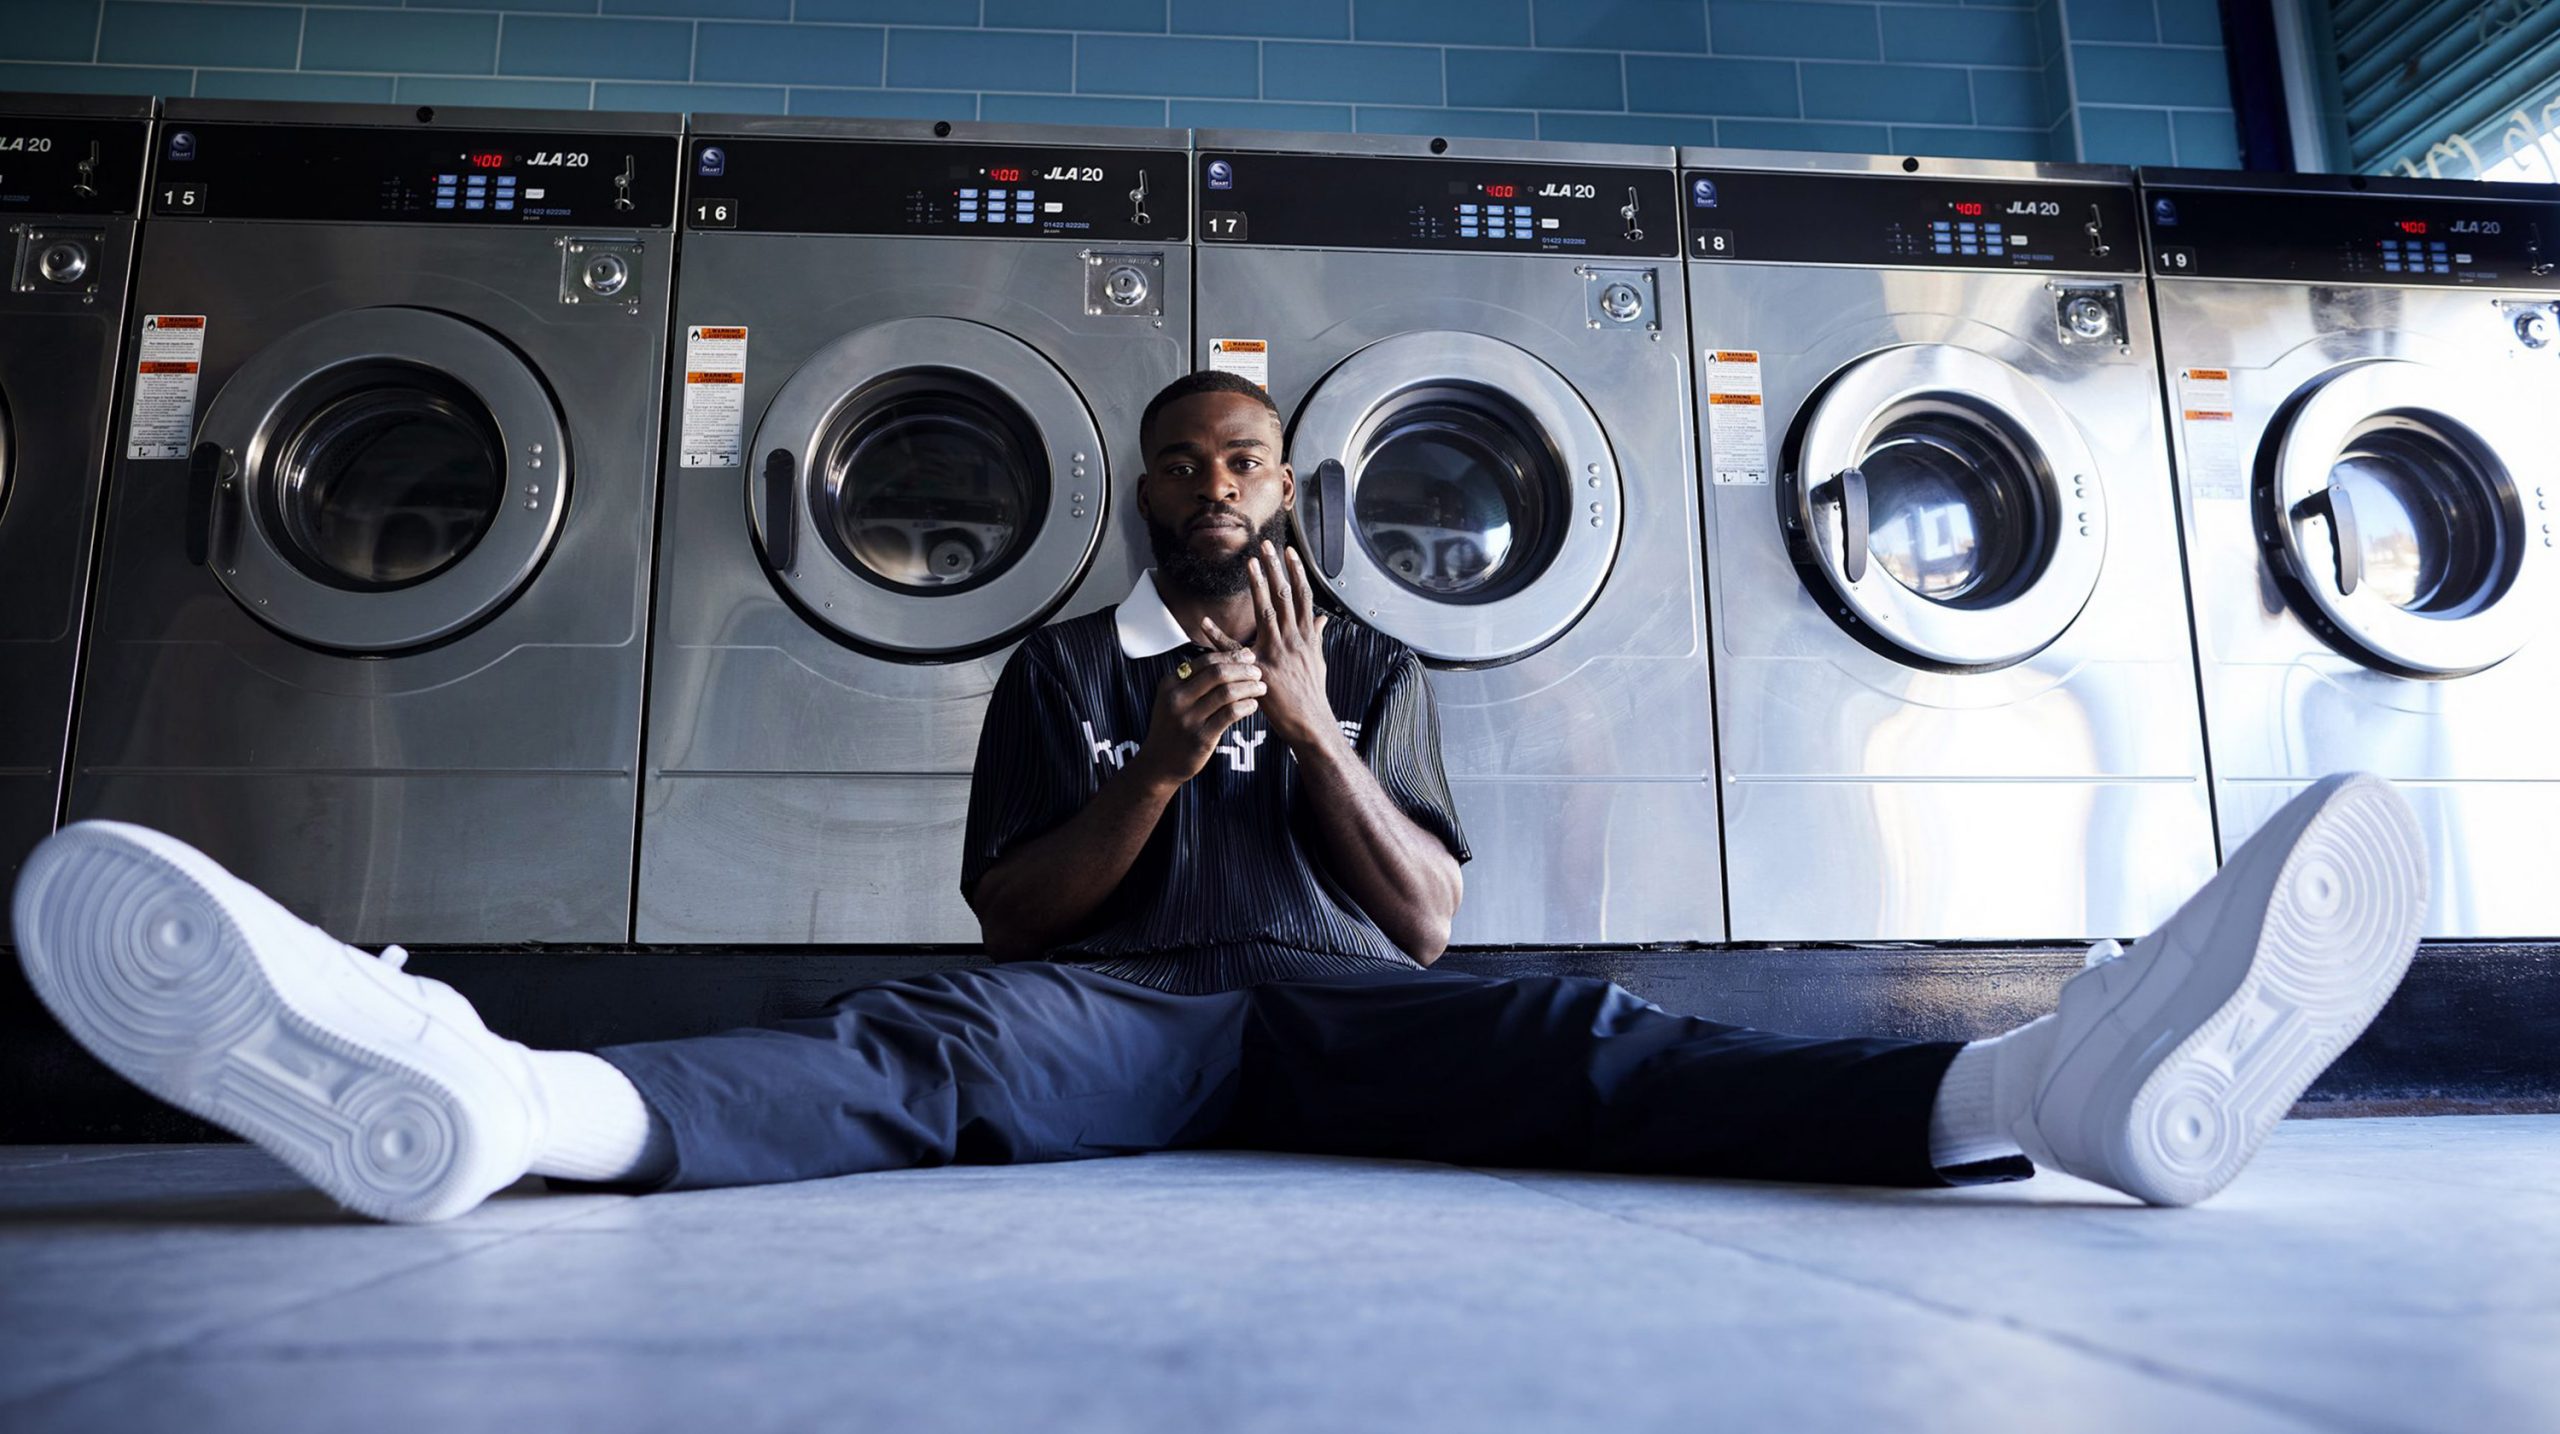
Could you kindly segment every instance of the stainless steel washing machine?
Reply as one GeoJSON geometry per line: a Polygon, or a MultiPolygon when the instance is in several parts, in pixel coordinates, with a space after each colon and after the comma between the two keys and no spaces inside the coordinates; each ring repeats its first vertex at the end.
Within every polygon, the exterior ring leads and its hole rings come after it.
{"type": "Polygon", "coordinates": [[[129,342],[134,354],[76,741],[69,815],[131,819],[174,832],[345,939],[370,942],[618,941],[628,939],[649,559],[680,132],[674,117],[169,101],[159,128],[129,342]]]}
{"type": "Polygon", "coordinates": [[[2166,391],[2174,422],[2208,730],[2223,844],[2235,848],[2298,790],[2328,772],[2362,768],[2394,778],[2420,814],[2433,868],[2426,934],[2447,937],[2560,937],[2559,750],[2548,737],[2560,695],[2560,582],[2552,522],[2560,491],[2560,195],[2550,186],[2146,170],[2142,178],[2166,391]]]}
{"type": "Polygon", "coordinates": [[[696,117],[690,152],[656,623],[637,932],[643,942],[976,943],[980,927],[957,891],[969,781],[985,704],[1013,644],[1036,625],[1120,602],[1145,564],[1146,542],[1129,495],[1143,466],[1136,427],[1146,401],[1185,370],[1191,329],[1186,137],[1178,131],[696,117]]]}
{"type": "Polygon", "coordinates": [[[1701,590],[1672,150],[1656,148],[1201,131],[1197,136],[1199,367],[1238,369],[1264,381],[1288,420],[1288,454],[1299,484],[1299,535],[1326,596],[1430,663],[1449,778],[1477,853],[1451,939],[1464,945],[1722,941],[1709,683],[1701,590]]]}
{"type": "Polygon", "coordinates": [[[94,533],[153,103],[149,98],[0,94],[0,224],[5,224],[9,285],[0,299],[0,891],[9,888],[26,853],[52,829],[58,811],[94,533]]]}
{"type": "Polygon", "coordinates": [[[1683,151],[1691,313],[1698,353],[1707,550],[1733,936],[1748,941],[2102,937],[2142,933],[2214,870],[2213,829],[2130,171],[2034,164],[1683,151]]]}

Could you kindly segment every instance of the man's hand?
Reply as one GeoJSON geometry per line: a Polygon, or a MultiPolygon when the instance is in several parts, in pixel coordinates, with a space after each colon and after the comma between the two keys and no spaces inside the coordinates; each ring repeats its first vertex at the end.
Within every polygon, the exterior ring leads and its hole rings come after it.
{"type": "Polygon", "coordinates": [[[1250,652],[1219,650],[1188,660],[1193,673],[1187,680],[1172,672],[1157,686],[1147,735],[1132,764],[1176,787],[1197,775],[1205,766],[1230,724],[1255,711],[1266,690],[1264,674],[1250,652]]]}
{"type": "Polygon", "coordinates": [[[1272,731],[1294,750],[1318,741],[1338,740],[1339,732],[1327,693],[1323,634],[1331,619],[1315,611],[1313,587],[1294,548],[1283,554],[1265,541],[1261,554],[1247,561],[1259,628],[1256,645],[1251,651],[1204,616],[1202,633],[1219,655],[1258,658],[1266,690],[1261,701],[1272,731]]]}

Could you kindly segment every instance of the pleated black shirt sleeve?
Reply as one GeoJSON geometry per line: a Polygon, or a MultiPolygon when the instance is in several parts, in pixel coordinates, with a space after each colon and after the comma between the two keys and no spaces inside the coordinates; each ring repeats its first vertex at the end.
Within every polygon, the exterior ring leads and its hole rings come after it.
{"type": "Polygon", "coordinates": [[[1063,823],[1079,809],[1087,795],[1082,745],[1073,741],[1076,707],[1042,657],[1037,636],[1015,650],[993,690],[980,735],[967,812],[960,889],[969,898],[983,874],[1014,847],[1063,823]]]}
{"type": "Polygon", "coordinates": [[[1472,859],[1443,767],[1438,719],[1422,661],[1407,651],[1381,687],[1363,723],[1357,749],[1385,792],[1417,824],[1437,836],[1461,864],[1472,859]]]}

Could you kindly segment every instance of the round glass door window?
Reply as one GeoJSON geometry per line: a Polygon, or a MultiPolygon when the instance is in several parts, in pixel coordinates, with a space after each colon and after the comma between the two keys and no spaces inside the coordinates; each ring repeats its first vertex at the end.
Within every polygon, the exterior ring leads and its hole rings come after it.
{"type": "Polygon", "coordinates": [[[1554,458],[1529,422],[1492,396],[1444,389],[1409,397],[1369,434],[1353,488],[1352,517],[1362,547],[1393,581],[1418,594],[1444,602],[1487,603],[1513,594],[1536,580],[1553,556],[1556,545],[1555,495],[1564,487],[1554,458]]]}
{"type": "Polygon", "coordinates": [[[380,592],[424,582],[457,564],[488,533],[504,501],[503,441],[485,405],[449,377],[423,370],[394,368],[348,373],[289,427],[264,489],[289,556],[314,579],[350,590],[380,592]]]}
{"type": "Polygon", "coordinates": [[[958,374],[908,374],[851,399],[820,441],[820,510],[829,520],[821,530],[840,560],[860,575],[894,590],[920,594],[956,593],[987,583],[1010,568],[1034,542],[1049,504],[1046,450],[1019,405],[958,374]]]}
{"type": "Polygon", "coordinates": [[[239,367],[214,396],[197,435],[189,473],[204,544],[199,557],[251,615],[300,643],[377,654],[425,645],[460,633],[496,613],[532,582],[565,517],[572,473],[566,430],[547,387],[514,350],[467,320],[417,308],[385,307],[333,313],[269,342],[239,367]]]}
{"type": "Polygon", "coordinates": [[[745,494],[749,529],[770,573],[807,619],[856,644],[902,657],[945,660],[987,650],[1044,621],[1086,571],[1104,526],[1111,483],[1100,433],[1081,394],[1052,361],[1019,338],[983,324],[947,318],[905,318],[853,330],[811,353],[787,378],[758,424],[745,494]]]}
{"type": "Polygon", "coordinates": [[[2041,480],[2017,444],[1992,423],[1956,408],[1931,407],[1884,422],[1859,464],[1867,486],[1869,559],[1911,593],[1934,602],[1963,607],[2000,603],[2036,577],[2050,549],[2051,528],[2041,480]]]}
{"type": "Polygon", "coordinates": [[[2353,508],[2340,540],[2351,532],[2362,582],[2395,608],[2438,618],[2463,617],[2496,601],[2512,569],[2509,514],[2513,491],[2502,467],[2468,431],[2436,417],[2391,414],[2351,438],[2330,469],[2329,488],[2353,508]]]}
{"type": "Polygon", "coordinates": [[[2345,367],[2318,383],[2281,431],[2271,482],[2260,489],[2259,529],[2287,595],[2312,629],[2348,657],[2399,676],[2457,678],[2504,661],[2549,627],[2547,538],[2533,528],[2529,500],[2513,465],[2551,449],[2534,435],[2539,415],[2495,400],[2495,388],[2421,363],[2383,359],[2345,367]]]}
{"type": "Polygon", "coordinates": [[[1428,659],[1449,664],[1501,664],[1534,654],[1573,627],[1597,602],[1616,556],[1625,518],[1621,478],[1608,438],[1586,398],[1549,364],[1515,345],[1473,332],[1425,331],[1393,335],[1350,354],[1312,388],[1290,427],[1289,454],[1299,485],[1295,520],[1313,581],[1326,596],[1428,659]]]}
{"type": "Polygon", "coordinates": [[[1860,642],[1896,661],[1942,670],[1990,670],[2025,661],[2054,643],[2077,619],[2095,589],[2105,549],[2106,503],[2102,478],[2075,423],[2046,388],[1997,358],[1953,345],[1924,344],[1879,351],[1853,362],[1818,392],[1780,497],[1790,550],[1821,608],[1860,642]]]}

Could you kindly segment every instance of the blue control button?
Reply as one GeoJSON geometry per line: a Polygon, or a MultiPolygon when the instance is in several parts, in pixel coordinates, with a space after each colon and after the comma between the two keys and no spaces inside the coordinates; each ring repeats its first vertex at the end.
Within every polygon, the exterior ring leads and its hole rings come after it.
{"type": "Polygon", "coordinates": [[[474,196],[463,201],[466,210],[482,210],[486,208],[487,202],[486,198],[474,196]]]}
{"type": "Polygon", "coordinates": [[[1014,197],[1017,202],[1028,202],[1036,199],[1035,191],[1024,189],[1019,189],[1014,192],[1014,197]]]}
{"type": "Polygon", "coordinates": [[[515,188],[518,180],[512,175],[502,175],[496,180],[497,188],[501,190],[510,190],[515,188]]]}
{"type": "Polygon", "coordinates": [[[1934,221],[1931,226],[1933,231],[1941,234],[1950,232],[1953,226],[1947,221],[1934,221]]]}
{"type": "Polygon", "coordinates": [[[459,178],[458,174],[440,174],[435,176],[435,182],[440,185],[451,185],[457,183],[459,178]]]}
{"type": "Polygon", "coordinates": [[[2399,248],[2399,241],[2386,239],[2381,242],[2381,247],[2384,252],[2389,253],[2397,252],[2399,248]]]}
{"type": "Polygon", "coordinates": [[[988,189],[985,196],[992,200],[1004,200],[1009,197],[1010,191],[1006,189],[988,189]]]}
{"type": "Polygon", "coordinates": [[[1514,207],[1511,212],[1515,218],[1523,218],[1530,217],[1532,210],[1528,207],[1514,207]]]}
{"type": "Polygon", "coordinates": [[[2450,266],[2446,263],[2442,261],[2437,261],[2433,266],[2433,272],[2441,274],[2450,274],[2450,266]]]}
{"type": "Polygon", "coordinates": [[[2402,272],[2402,266],[2396,258],[2386,258],[2383,263],[2383,267],[2386,272],[2402,272]]]}
{"type": "Polygon", "coordinates": [[[1966,242],[1959,245],[1959,254],[1973,256],[1979,255],[1981,251],[1978,243],[1966,242]]]}
{"type": "Polygon", "coordinates": [[[449,210],[456,207],[456,200],[448,195],[437,197],[434,203],[434,207],[441,210],[449,210]]]}
{"type": "Polygon", "coordinates": [[[509,196],[502,196],[495,201],[495,209],[503,211],[512,210],[516,207],[514,198],[509,196]]]}
{"type": "Polygon", "coordinates": [[[958,197],[963,200],[974,200],[979,197],[979,190],[975,188],[960,188],[958,192],[958,197]]]}
{"type": "Polygon", "coordinates": [[[2429,247],[2432,253],[2443,254],[2448,252],[2448,243],[2440,241],[2430,243],[2429,247]]]}
{"type": "Polygon", "coordinates": [[[957,221],[963,223],[974,223],[979,221],[980,216],[975,210],[963,209],[957,216],[957,221]]]}
{"type": "Polygon", "coordinates": [[[1462,216],[1473,216],[1479,214],[1479,206],[1474,204],[1459,204],[1456,211],[1462,216]]]}
{"type": "Polygon", "coordinates": [[[1951,241],[1939,240],[1934,245],[1934,252],[1941,255],[1952,255],[1955,251],[1951,241]]]}
{"type": "Polygon", "coordinates": [[[1469,225],[1461,225],[1458,230],[1460,237],[1469,238],[1476,238],[1481,237],[1481,231],[1477,226],[1469,225]]]}

